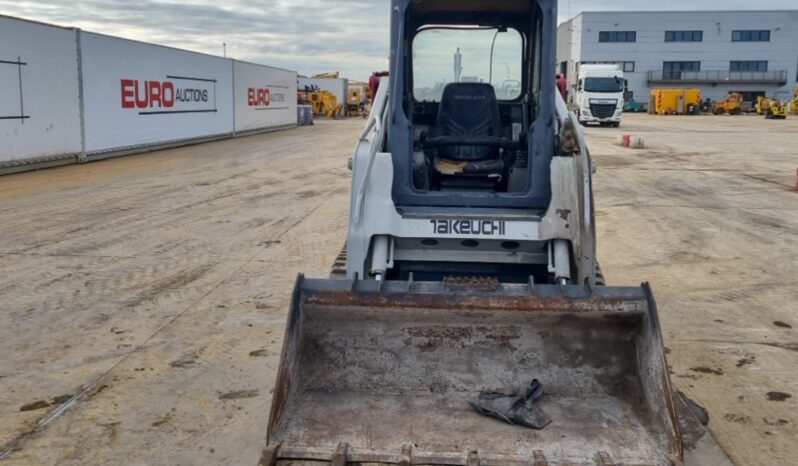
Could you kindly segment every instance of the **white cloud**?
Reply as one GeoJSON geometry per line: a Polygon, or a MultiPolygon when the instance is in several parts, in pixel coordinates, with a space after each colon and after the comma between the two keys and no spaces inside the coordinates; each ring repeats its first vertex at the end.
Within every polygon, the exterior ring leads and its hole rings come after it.
{"type": "Polygon", "coordinates": [[[0,0],[0,13],[96,32],[218,55],[223,53],[222,43],[226,43],[228,56],[244,60],[297,70],[302,74],[336,71],[355,79],[366,79],[372,71],[388,69],[388,2],[384,0],[346,0],[333,2],[328,0],[136,0],[78,0],[66,2],[59,0],[0,0]]]}
{"type": "MultiPolygon", "coordinates": [[[[78,27],[86,30],[214,54],[222,55],[222,43],[226,43],[229,57],[293,69],[305,74],[340,70],[346,77],[365,80],[372,71],[388,69],[389,0],[88,0],[0,0],[0,13],[66,26],[78,27]]],[[[672,0],[665,4],[658,0],[560,0],[560,19],[565,20],[569,11],[574,15],[583,9],[594,10],[727,9],[796,8],[795,0],[769,0],[765,2],[752,2],[748,0],[672,0]]]]}

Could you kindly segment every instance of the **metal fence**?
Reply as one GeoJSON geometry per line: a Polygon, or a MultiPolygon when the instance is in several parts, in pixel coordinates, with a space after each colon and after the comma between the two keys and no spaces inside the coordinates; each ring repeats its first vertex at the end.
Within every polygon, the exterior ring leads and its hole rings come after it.
{"type": "Polygon", "coordinates": [[[772,84],[785,85],[788,80],[788,71],[784,70],[770,71],[738,71],[718,70],[696,71],[677,71],[653,70],[648,72],[648,82],[653,83],[695,83],[718,84],[726,83],[737,84],[772,84]]]}

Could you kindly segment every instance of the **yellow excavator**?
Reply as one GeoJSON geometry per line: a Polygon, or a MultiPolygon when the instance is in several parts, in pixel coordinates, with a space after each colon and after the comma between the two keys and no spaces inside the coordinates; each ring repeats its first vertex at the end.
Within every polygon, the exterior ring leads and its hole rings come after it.
{"type": "Polygon", "coordinates": [[[325,116],[332,119],[342,116],[343,109],[343,105],[339,103],[336,96],[331,92],[326,90],[322,90],[315,86],[313,87],[307,87],[304,92],[304,98],[307,103],[312,106],[314,115],[325,116]]]}
{"type": "Polygon", "coordinates": [[[784,102],[776,98],[770,98],[762,96],[757,97],[756,111],[758,115],[762,115],[769,119],[786,119],[790,109],[790,104],[784,102]]]}
{"type": "Polygon", "coordinates": [[[790,104],[791,110],[791,114],[796,115],[798,115],[798,87],[796,87],[793,92],[793,96],[792,100],[790,104]]]}
{"type": "Polygon", "coordinates": [[[731,115],[740,115],[742,111],[743,98],[742,94],[731,92],[721,101],[715,101],[712,105],[712,113],[716,115],[730,114],[731,115]]]}

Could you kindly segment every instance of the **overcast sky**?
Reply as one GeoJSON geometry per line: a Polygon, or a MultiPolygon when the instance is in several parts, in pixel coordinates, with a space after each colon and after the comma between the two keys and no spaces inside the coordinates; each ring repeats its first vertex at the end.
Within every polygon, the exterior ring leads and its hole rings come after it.
{"type": "MultiPolygon", "coordinates": [[[[228,55],[239,59],[297,70],[305,74],[340,70],[345,76],[355,79],[366,79],[371,71],[387,69],[389,0],[25,0],[0,0],[0,13],[49,23],[214,54],[222,55],[222,42],[227,43],[228,55]]],[[[798,9],[798,0],[673,0],[666,2],[654,0],[560,0],[560,20],[585,10],[733,9],[798,9]]]]}

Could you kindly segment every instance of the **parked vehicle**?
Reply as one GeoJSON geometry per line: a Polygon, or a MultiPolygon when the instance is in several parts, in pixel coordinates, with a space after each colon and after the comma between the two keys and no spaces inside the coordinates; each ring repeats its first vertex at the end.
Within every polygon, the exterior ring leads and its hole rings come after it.
{"type": "Polygon", "coordinates": [[[779,99],[759,96],[757,100],[756,110],[758,115],[763,115],[768,119],[786,119],[789,112],[789,104],[779,99]]]}
{"type": "Polygon", "coordinates": [[[610,126],[619,127],[623,116],[624,94],[626,83],[622,70],[616,65],[595,65],[587,64],[581,66],[579,70],[575,102],[577,107],[576,113],[581,124],[598,123],[602,126],[610,126]]]}
{"type": "MultiPolygon", "coordinates": [[[[353,171],[347,244],[330,279],[298,279],[292,301],[261,466],[310,465],[628,465],[671,466],[683,464],[683,449],[654,298],[648,285],[629,287],[606,286],[596,260],[596,220],[592,190],[592,162],[582,129],[562,98],[547,67],[556,57],[556,0],[470,1],[392,0],[391,71],[379,86],[368,123],[359,139],[350,165],[353,171]],[[478,51],[462,61],[470,79],[456,79],[461,69],[439,59],[440,54],[467,45],[478,51]],[[518,76],[514,86],[503,86],[508,78],[491,74],[491,57],[501,57],[505,75],[518,76]]],[[[593,68],[583,75],[581,89],[592,121],[620,124],[624,83],[619,70],[593,68]],[[611,107],[606,118],[593,117],[604,104],[611,107]]]]}
{"type": "Polygon", "coordinates": [[[731,92],[722,100],[713,102],[712,109],[712,113],[716,115],[730,114],[731,115],[739,115],[743,113],[743,94],[731,92]]]}
{"type": "Polygon", "coordinates": [[[697,88],[658,88],[651,91],[649,107],[649,112],[658,115],[695,115],[701,113],[701,91],[697,88]]]}

